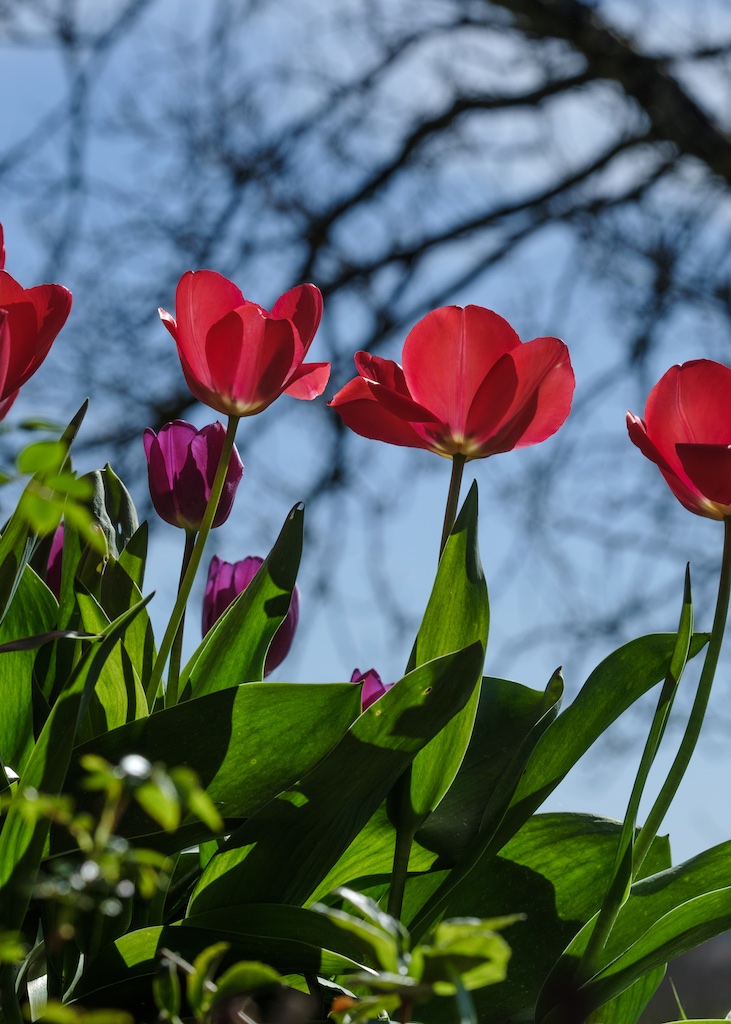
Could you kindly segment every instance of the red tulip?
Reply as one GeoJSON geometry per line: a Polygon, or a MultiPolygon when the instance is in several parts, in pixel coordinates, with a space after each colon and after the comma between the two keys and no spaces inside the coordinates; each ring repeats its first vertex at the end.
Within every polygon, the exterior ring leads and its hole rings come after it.
{"type": "Polygon", "coordinates": [[[355,358],[359,376],[350,381],[330,402],[348,426],[363,436],[405,446],[423,448],[449,458],[460,453],[468,461],[544,441],[561,426],[569,413],[574,387],[574,377],[565,343],[549,336],[523,343],[507,322],[492,311],[474,305],[441,307],[427,314],[410,332],[403,347],[403,365],[360,351],[355,358]]]}
{"type": "Polygon", "coordinates": [[[283,392],[300,399],[313,399],[323,392],[329,377],[329,363],[303,363],[320,322],[322,311],[322,295],[313,284],[301,285],[281,295],[270,312],[244,298],[237,286],[216,272],[204,270],[184,274],[178,285],[176,295],[176,319],[160,308],[160,317],[176,342],[185,378],[193,395],[204,404],[224,414],[248,417],[264,410],[283,392]]]}
{"type": "Polygon", "coordinates": [[[644,421],[628,411],[627,424],[631,440],[660,470],[673,493],[686,508],[699,515],[718,520],[731,516],[731,368],[710,360],[700,359],[673,366],[653,388],[647,400],[644,421]]]}
{"type": "Polygon", "coordinates": [[[353,672],[350,680],[352,683],[363,684],[361,695],[362,711],[366,710],[384,694],[389,689],[395,684],[391,683],[384,685],[378,672],[373,668],[362,673],[356,668],[353,672]]]}
{"type": "Polygon", "coordinates": [[[0,420],[6,415],[20,388],[41,365],[68,316],[72,299],[71,294],[65,287],[55,284],[47,284],[25,289],[4,270],[5,256],[2,231],[0,227],[0,311],[2,318],[0,325],[0,420]]]}
{"type": "MultiPolygon", "coordinates": [[[[148,463],[148,472],[150,492],[154,507],[161,518],[172,525],[186,529],[199,530],[203,519],[223,447],[226,431],[219,421],[199,429],[183,420],[176,420],[163,426],[157,435],[150,427],[145,430],[143,440],[148,463]]],[[[237,489],[243,473],[243,464],[234,445],[229,460],[224,486],[212,524],[214,528],[225,522],[230,514],[237,489]]]]}
{"type": "MultiPolygon", "coordinates": [[[[206,635],[237,596],[244,591],[254,578],[264,560],[258,556],[250,556],[235,563],[230,563],[214,555],[211,561],[203,599],[202,622],[202,634],[206,635]]],[[[284,660],[290,649],[299,620],[299,590],[295,584],[287,614],[274,636],[271,642],[265,661],[264,675],[267,676],[284,660]]]]}

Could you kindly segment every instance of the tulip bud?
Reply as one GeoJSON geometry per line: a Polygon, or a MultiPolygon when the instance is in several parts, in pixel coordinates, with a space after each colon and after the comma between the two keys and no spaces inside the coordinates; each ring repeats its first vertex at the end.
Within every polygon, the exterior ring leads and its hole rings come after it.
{"type": "MultiPolygon", "coordinates": [[[[172,525],[189,530],[198,530],[202,522],[225,440],[225,429],[219,421],[199,429],[180,419],[164,425],[157,436],[150,427],[145,430],[143,440],[148,463],[149,486],[154,507],[161,518],[172,525]]],[[[223,490],[212,525],[216,527],[225,522],[231,511],[237,488],[243,473],[243,465],[235,446],[232,450],[223,490]]]]}
{"type": "Polygon", "coordinates": [[[362,711],[366,710],[376,701],[389,689],[394,685],[393,683],[387,684],[383,683],[379,674],[374,668],[362,673],[356,668],[351,677],[351,683],[363,683],[362,694],[362,711]]]}
{"type": "MultiPolygon", "coordinates": [[[[204,637],[237,596],[243,592],[255,576],[263,562],[262,557],[250,556],[235,563],[227,562],[214,555],[210,564],[203,600],[202,629],[204,637]]],[[[299,619],[299,591],[295,585],[287,615],[272,639],[265,661],[264,675],[268,676],[283,661],[290,650],[299,619]]]]}

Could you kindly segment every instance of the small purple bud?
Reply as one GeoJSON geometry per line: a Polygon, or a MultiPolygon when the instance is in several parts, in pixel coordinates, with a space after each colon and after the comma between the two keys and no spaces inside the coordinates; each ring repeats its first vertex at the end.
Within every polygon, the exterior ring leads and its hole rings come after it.
{"type": "MultiPolygon", "coordinates": [[[[181,420],[176,420],[163,426],[157,435],[150,427],[145,430],[143,440],[148,463],[149,486],[154,507],[161,518],[172,525],[185,529],[199,530],[211,492],[216,470],[223,448],[226,430],[218,421],[199,430],[193,425],[181,420]]],[[[225,522],[231,512],[237,488],[243,473],[243,465],[235,446],[232,450],[222,493],[212,526],[216,527],[225,522]]]]}
{"type": "Polygon", "coordinates": [[[379,674],[374,668],[370,669],[362,673],[356,668],[353,673],[350,681],[353,683],[362,683],[362,711],[366,710],[376,701],[389,689],[394,685],[393,683],[387,684],[383,683],[379,674]]]}
{"type": "MultiPolygon", "coordinates": [[[[203,601],[202,620],[202,631],[204,637],[237,596],[244,591],[258,571],[264,560],[258,556],[250,556],[235,563],[230,563],[214,555],[210,563],[203,601]]],[[[290,650],[299,619],[299,590],[295,584],[287,615],[272,639],[265,661],[264,675],[267,676],[280,665],[290,650]]]]}
{"type": "Polygon", "coordinates": [[[60,600],[62,573],[62,558],[64,538],[64,526],[62,522],[55,531],[48,557],[46,571],[46,584],[57,599],[60,600]]]}

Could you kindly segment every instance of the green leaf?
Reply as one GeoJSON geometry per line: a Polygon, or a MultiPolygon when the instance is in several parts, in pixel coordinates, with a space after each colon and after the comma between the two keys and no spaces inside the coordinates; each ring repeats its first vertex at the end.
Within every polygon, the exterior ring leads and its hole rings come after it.
{"type": "Polygon", "coordinates": [[[229,607],[204,639],[181,674],[181,700],[198,697],[246,682],[262,680],[266,655],[272,639],[288,612],[302,552],[304,511],[298,504],[290,512],[270,553],[251,582],[229,607]]]}
{"type": "MultiPolygon", "coordinates": [[[[440,864],[455,864],[478,833],[486,805],[494,798],[502,802],[509,801],[532,748],[555,715],[562,690],[560,679],[554,676],[544,691],[537,691],[510,681],[487,677],[483,681],[474,729],[466,755],[450,789],[438,807],[418,832],[410,853],[409,872],[422,872],[430,869],[439,854],[440,864]]],[[[337,887],[347,885],[357,889],[389,878],[393,863],[395,830],[384,806],[379,808],[318,887],[312,898],[321,899],[337,887]]],[[[421,907],[412,898],[405,904],[402,919],[408,922],[421,907]]]]}
{"type": "Polygon", "coordinates": [[[66,457],[67,447],[63,442],[47,440],[33,443],[22,450],[15,461],[20,473],[27,475],[51,473],[59,471],[66,457]]]}
{"type": "MultiPolygon", "coordinates": [[[[595,975],[579,989],[579,995],[588,1011],[596,1009],[629,987],[645,974],[731,927],[731,889],[728,870],[731,842],[726,842],[664,872],[646,878],[632,886],[629,898],[620,911],[606,944],[598,956],[595,975]]],[[[542,1004],[540,1020],[559,1021],[559,998],[554,987],[542,1004]]],[[[588,928],[568,947],[567,957],[575,966],[588,938],[588,928]]],[[[568,962],[563,977],[571,976],[568,962]]]]}
{"type": "MultiPolygon", "coordinates": [[[[33,671],[37,656],[37,649],[13,650],[0,653],[0,690],[2,705],[0,716],[0,755],[3,763],[12,767],[18,774],[22,773],[35,742],[33,727],[33,671]]],[[[26,637],[30,634],[42,635],[53,628],[57,614],[57,606],[52,594],[30,566],[26,566],[18,585],[15,597],[0,628],[0,644],[6,644],[18,637],[26,637]]]]}
{"type": "Polygon", "coordinates": [[[172,1020],[178,1017],[181,1005],[181,992],[177,966],[172,960],[163,957],[160,964],[160,969],[153,982],[153,992],[156,1006],[160,1012],[161,1020],[172,1020]]]}
{"type": "MultiPolygon", "coordinates": [[[[35,540],[28,522],[19,506],[11,517],[0,539],[0,622],[1,622],[14,595],[15,591],[34,546],[35,540]]],[[[89,402],[85,402],[67,427],[61,439],[68,451],[81,425],[89,402]]],[[[32,480],[22,494],[26,495],[35,484],[32,480]]]]}
{"type": "MultiPolygon", "coordinates": [[[[617,822],[582,814],[551,813],[533,816],[507,845],[451,893],[444,912],[449,917],[526,915],[525,920],[512,925],[507,939],[513,953],[505,981],[473,994],[481,1024],[505,1024],[506,1020],[533,1021],[535,1004],[544,981],[571,940],[599,909],[612,869],[621,826],[617,822]]],[[[659,839],[654,842],[645,865],[648,871],[664,870],[670,863],[668,842],[659,839]]],[[[426,1024],[441,1019],[435,1008],[427,1007],[419,1011],[426,1024]]],[[[428,878],[410,878],[408,886],[413,888],[426,883],[428,878]]]]}
{"type": "Polygon", "coordinates": [[[102,528],[109,552],[115,559],[119,558],[121,552],[138,528],[139,524],[134,504],[128,491],[120,479],[108,463],[103,470],[97,470],[85,475],[84,479],[90,480],[93,487],[91,507],[93,517],[102,528]]]}
{"type": "MultiPolygon", "coordinates": [[[[476,642],[482,645],[484,659],[489,627],[489,605],[486,584],[479,554],[477,536],[478,510],[477,485],[473,483],[441,556],[434,586],[410,657],[407,672],[443,655],[463,649],[476,642]]],[[[472,680],[473,690],[466,705],[415,758],[412,766],[409,792],[410,812],[414,820],[420,823],[438,806],[458,772],[469,743],[478,706],[482,662],[472,680]]]]}
{"type": "MultiPolygon", "coordinates": [[[[280,940],[283,952],[289,946],[288,959],[291,973],[306,973],[311,949],[321,950],[324,956],[340,958],[341,968],[346,962],[349,968],[364,965],[363,948],[360,940],[339,927],[329,918],[310,909],[274,904],[233,904],[227,907],[194,915],[184,920],[181,925],[183,932],[193,931],[197,934],[207,933],[211,942],[211,936],[222,935],[240,949],[247,948],[250,952],[243,954],[249,957],[256,955],[257,943],[280,940]]],[[[278,970],[283,970],[280,959],[278,970]]],[[[340,970],[328,973],[344,973],[340,970]]]]}
{"type": "Polygon", "coordinates": [[[149,992],[153,976],[157,974],[160,950],[168,947],[190,963],[216,939],[225,939],[230,947],[223,965],[242,959],[260,960],[284,974],[341,975],[362,965],[356,960],[329,950],[330,938],[342,941],[340,934],[333,936],[334,928],[316,914],[309,914],[318,924],[309,927],[300,916],[296,928],[285,924],[285,915],[294,908],[268,907],[234,908],[229,929],[225,910],[221,911],[222,917],[208,928],[191,926],[154,926],[131,932],[119,938],[88,965],[74,991],[74,997],[86,1005],[113,1005],[137,1008],[149,992]],[[249,919],[244,915],[250,912],[257,915],[249,919]]]}
{"type": "MultiPolygon", "coordinates": [[[[85,740],[147,715],[148,711],[144,689],[130,657],[124,641],[131,631],[131,625],[105,661],[97,679],[93,695],[89,700],[87,716],[80,729],[79,739],[85,740]]],[[[96,601],[91,595],[78,592],[77,599],[84,629],[92,633],[102,634],[109,626],[110,620],[96,601]]],[[[142,618],[148,616],[145,609],[136,618],[142,618]]]]}
{"type": "MultiPolygon", "coordinates": [[[[650,634],[629,642],[608,656],[591,674],[572,704],[553,721],[540,738],[531,753],[510,805],[505,813],[498,805],[496,814],[483,820],[480,834],[462,859],[458,870],[453,871],[411,924],[412,932],[418,936],[439,916],[450,897],[450,893],[475,871],[483,858],[496,853],[518,831],[604,731],[635,701],[667,675],[675,648],[676,634],[650,634]]],[[[695,656],[707,643],[707,634],[694,634],[689,657],[695,656]]]]}
{"type": "Polygon", "coordinates": [[[195,913],[241,901],[241,894],[251,894],[257,901],[301,904],[311,895],[376,809],[419,750],[464,707],[473,690],[474,673],[482,663],[482,646],[477,642],[466,649],[430,662],[404,677],[359,718],[327,757],[296,786],[282,793],[233,834],[226,847],[211,859],[193,896],[192,907],[195,913]]]}
{"type": "Polygon", "coordinates": [[[660,985],[665,975],[665,967],[663,966],[646,973],[639,980],[599,1008],[587,1018],[587,1024],[637,1024],[645,1008],[660,985]]]}
{"type": "Polygon", "coordinates": [[[338,908],[330,907],[316,903],[311,906],[312,911],[322,914],[326,917],[338,928],[352,938],[368,960],[378,965],[380,969],[398,974],[401,948],[403,940],[401,935],[396,935],[391,931],[364,920],[338,908]]]}
{"type": "Polygon", "coordinates": [[[505,979],[511,952],[508,943],[497,933],[497,929],[505,927],[521,919],[518,915],[497,920],[466,918],[449,920],[440,923],[433,933],[421,947],[424,957],[424,968],[422,980],[432,985],[437,995],[455,995],[457,991],[453,978],[457,976],[468,991],[495,984],[505,979]]]}
{"type": "Polygon", "coordinates": [[[228,942],[218,942],[203,949],[196,957],[193,962],[193,971],[187,975],[186,983],[188,1000],[195,1013],[201,1017],[207,1010],[212,1000],[211,983],[223,959],[230,947],[228,942]]]}
{"type": "Polygon", "coordinates": [[[518,783],[532,749],[556,716],[564,685],[559,675],[554,675],[544,691],[533,690],[516,682],[489,677],[483,679],[473,734],[462,764],[449,791],[439,806],[417,833],[417,842],[422,846],[437,853],[448,862],[455,863],[478,835],[488,806],[494,798],[509,801],[518,783]]]}
{"type": "Polygon", "coordinates": [[[217,980],[216,984],[217,988],[210,1007],[215,1020],[216,1010],[226,1001],[242,995],[281,985],[282,981],[281,975],[271,967],[257,961],[243,961],[229,967],[217,980]]]}
{"type": "MultiPolygon", "coordinates": [[[[87,753],[97,754],[114,764],[131,751],[172,767],[183,764],[194,770],[208,796],[225,818],[242,818],[250,815],[323,759],[361,712],[358,688],[349,684],[316,684],[254,683],[226,689],[155,713],[90,740],[77,749],[77,758],[87,753]],[[292,743],[292,722],[298,725],[298,743],[292,743]]],[[[150,824],[141,813],[130,807],[120,825],[123,833],[131,837],[150,836],[150,824]]],[[[82,773],[74,771],[70,784],[79,787],[82,773]]],[[[210,838],[204,826],[197,827],[201,838],[210,838]]]]}
{"type": "MultiPolygon", "coordinates": [[[[61,793],[64,787],[75,736],[87,703],[106,660],[126,628],[128,622],[140,609],[133,608],[109,626],[101,643],[92,646],[79,663],[72,677],[50,712],[28,761],[20,781],[19,799],[28,788],[50,797],[61,793]]],[[[7,929],[20,928],[30,896],[30,887],[40,863],[49,827],[47,818],[28,822],[18,805],[12,804],[0,832],[0,917],[7,929]]]]}
{"type": "Polygon", "coordinates": [[[120,553],[118,561],[119,565],[140,592],[143,588],[148,548],[148,525],[145,520],[139,527],[126,544],[120,553]]]}

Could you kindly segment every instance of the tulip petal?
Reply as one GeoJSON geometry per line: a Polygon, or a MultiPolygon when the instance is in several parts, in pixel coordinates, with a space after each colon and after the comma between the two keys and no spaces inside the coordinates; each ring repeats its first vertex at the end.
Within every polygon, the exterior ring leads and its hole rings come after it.
{"type": "Polygon", "coordinates": [[[320,324],[323,310],[323,301],[321,291],[313,284],[304,284],[289,290],[278,299],[271,311],[271,316],[275,318],[284,318],[289,320],[294,324],[306,353],[320,324]]]}
{"type": "Polygon", "coordinates": [[[4,233],[2,225],[0,223],[0,271],[4,268],[6,260],[6,253],[4,241],[4,233]]]}
{"type": "Polygon", "coordinates": [[[722,519],[723,515],[716,507],[709,503],[691,481],[683,469],[678,457],[678,473],[673,469],[648,435],[646,425],[643,420],[628,411],[627,416],[627,426],[630,439],[648,459],[656,464],[674,495],[690,511],[714,519],[722,519]]]}
{"type": "Polygon", "coordinates": [[[484,451],[485,447],[493,454],[540,443],[558,430],[568,416],[574,391],[575,379],[565,344],[556,338],[546,337],[524,343],[501,358],[485,379],[469,411],[467,433],[484,451]],[[508,395],[510,403],[504,408],[508,395]]]}
{"type": "Polygon", "coordinates": [[[325,362],[307,364],[302,363],[289,380],[287,386],[284,390],[286,394],[292,397],[305,400],[311,400],[321,395],[327,385],[330,374],[330,364],[325,362]]]}
{"type": "MultiPolygon", "coordinates": [[[[181,278],[176,291],[176,313],[177,341],[180,351],[185,354],[187,363],[195,378],[206,387],[211,384],[205,358],[208,333],[213,325],[218,322],[228,313],[246,302],[238,286],[217,272],[206,270],[186,272],[181,278]]],[[[171,325],[163,319],[169,330],[171,325]]]]}
{"type": "Polygon", "coordinates": [[[468,412],[485,377],[500,357],[520,346],[520,338],[505,320],[492,311],[477,306],[457,307],[441,307],[426,315],[410,332],[404,344],[403,355],[404,375],[412,398],[420,405],[430,410],[434,418],[446,425],[453,437],[465,436],[468,412]]]}
{"type": "Polygon", "coordinates": [[[676,449],[676,445],[682,443],[731,444],[731,418],[729,414],[729,403],[731,396],[731,368],[709,360],[694,360],[671,368],[653,388],[648,398],[644,417],[649,435],[672,469],[677,472],[682,468],[676,449]]]}
{"type": "Polygon", "coordinates": [[[0,421],[6,417],[10,409],[17,398],[19,393],[19,390],[12,393],[0,401],[0,421]]]}
{"type": "Polygon", "coordinates": [[[361,436],[398,445],[433,450],[433,444],[418,434],[411,424],[388,410],[375,396],[376,388],[360,377],[356,377],[337,393],[329,404],[339,414],[346,425],[361,436]]]}
{"type": "Polygon", "coordinates": [[[708,500],[731,507],[731,446],[716,444],[693,444],[681,443],[676,445],[676,450],[682,465],[690,480],[708,500]]]}
{"type": "Polygon", "coordinates": [[[7,323],[11,341],[8,366],[3,389],[3,398],[15,391],[25,383],[41,365],[58,333],[65,323],[71,308],[72,296],[67,289],[59,285],[52,284],[23,289],[7,273],[0,271],[0,306],[7,310],[7,323]]]}
{"type": "Polygon", "coordinates": [[[387,410],[406,422],[415,423],[428,423],[438,429],[442,429],[442,425],[429,410],[418,404],[410,395],[403,370],[398,363],[376,356],[372,356],[365,352],[358,352],[354,358],[360,375],[367,383],[374,397],[387,410]]]}
{"type": "Polygon", "coordinates": [[[231,399],[238,415],[251,415],[264,409],[282,392],[287,375],[290,370],[296,342],[294,329],[290,321],[271,318],[253,303],[247,303],[229,313],[211,327],[207,336],[205,354],[208,365],[211,387],[220,394],[231,399]]]}

